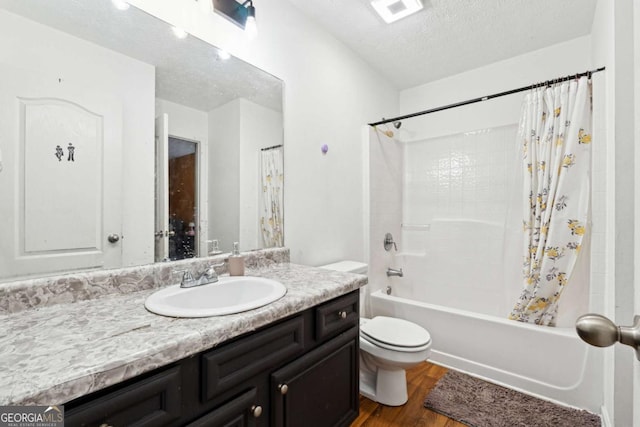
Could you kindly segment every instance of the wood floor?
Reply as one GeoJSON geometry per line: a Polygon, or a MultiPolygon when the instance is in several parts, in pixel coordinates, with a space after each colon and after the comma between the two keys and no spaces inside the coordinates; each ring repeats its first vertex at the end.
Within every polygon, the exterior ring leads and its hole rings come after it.
{"type": "Polygon", "coordinates": [[[383,406],[364,397],[360,396],[360,413],[358,418],[352,423],[350,427],[376,427],[397,426],[408,427],[412,426],[429,427],[466,427],[465,425],[422,407],[424,398],[442,376],[447,372],[445,368],[425,362],[417,367],[407,371],[407,379],[409,400],[404,406],[396,407],[383,406]]]}

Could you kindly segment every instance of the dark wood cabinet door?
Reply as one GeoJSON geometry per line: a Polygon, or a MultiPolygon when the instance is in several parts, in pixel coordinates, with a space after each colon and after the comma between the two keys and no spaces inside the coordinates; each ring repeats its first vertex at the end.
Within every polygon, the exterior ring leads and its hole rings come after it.
{"type": "Polygon", "coordinates": [[[273,373],[270,381],[272,408],[272,426],[294,427],[302,425],[309,427],[347,426],[357,417],[359,408],[358,385],[358,338],[359,328],[355,326],[332,340],[273,373]]]}

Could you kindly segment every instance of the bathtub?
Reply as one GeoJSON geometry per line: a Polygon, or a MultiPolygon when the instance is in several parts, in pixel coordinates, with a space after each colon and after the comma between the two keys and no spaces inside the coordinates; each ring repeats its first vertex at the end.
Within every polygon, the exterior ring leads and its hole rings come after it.
{"type": "Polygon", "coordinates": [[[601,371],[597,367],[601,365],[601,353],[595,352],[582,342],[572,328],[560,328],[544,327],[517,322],[494,316],[441,306],[403,297],[401,285],[397,290],[392,288],[391,295],[380,289],[370,295],[369,306],[373,315],[388,315],[408,320],[420,325],[429,331],[433,344],[430,361],[525,393],[561,404],[589,410],[599,414],[603,391],[602,378],[591,373],[601,371]]]}

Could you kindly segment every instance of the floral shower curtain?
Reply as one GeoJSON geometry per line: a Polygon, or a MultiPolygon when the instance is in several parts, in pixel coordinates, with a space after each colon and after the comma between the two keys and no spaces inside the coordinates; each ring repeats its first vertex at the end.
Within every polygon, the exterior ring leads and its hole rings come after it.
{"type": "Polygon", "coordinates": [[[262,190],[261,201],[260,227],[261,231],[263,247],[279,247],[284,246],[283,235],[283,151],[281,146],[261,151],[261,186],[262,190]]]}
{"type": "Polygon", "coordinates": [[[527,94],[523,103],[518,139],[521,146],[524,188],[523,209],[524,255],[523,270],[524,288],[509,317],[513,320],[551,326],[555,325],[559,299],[570,278],[582,245],[587,226],[590,192],[591,146],[591,81],[584,77],[548,87],[536,89],[527,94]]]}

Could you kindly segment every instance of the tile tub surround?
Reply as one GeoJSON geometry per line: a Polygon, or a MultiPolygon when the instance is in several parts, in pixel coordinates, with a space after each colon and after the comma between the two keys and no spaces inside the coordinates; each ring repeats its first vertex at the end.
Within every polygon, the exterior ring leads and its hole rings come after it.
{"type": "Polygon", "coordinates": [[[287,263],[272,263],[271,265],[248,267],[247,274],[280,280],[287,288],[287,293],[282,299],[261,308],[233,315],[194,319],[181,319],[159,316],[148,312],[144,307],[144,301],[155,289],[151,289],[123,294],[116,293],[98,298],[22,311],[15,314],[0,316],[5,334],[0,340],[0,405],[40,405],[61,404],[218,345],[225,341],[359,288],[367,282],[366,276],[331,271],[287,263]]]}
{"type": "MultiPolygon", "coordinates": [[[[212,257],[196,258],[166,263],[158,263],[126,268],[73,272],[68,274],[0,283],[0,315],[15,313],[23,310],[98,298],[115,294],[123,294],[161,287],[170,281],[177,282],[181,276],[173,272],[188,269],[195,275],[202,273],[209,265],[223,263],[230,254],[222,254],[212,257]]],[[[289,263],[289,248],[271,248],[242,253],[247,267],[262,267],[278,263],[289,263]]],[[[220,274],[226,273],[227,263],[217,270],[220,274]]]]}

